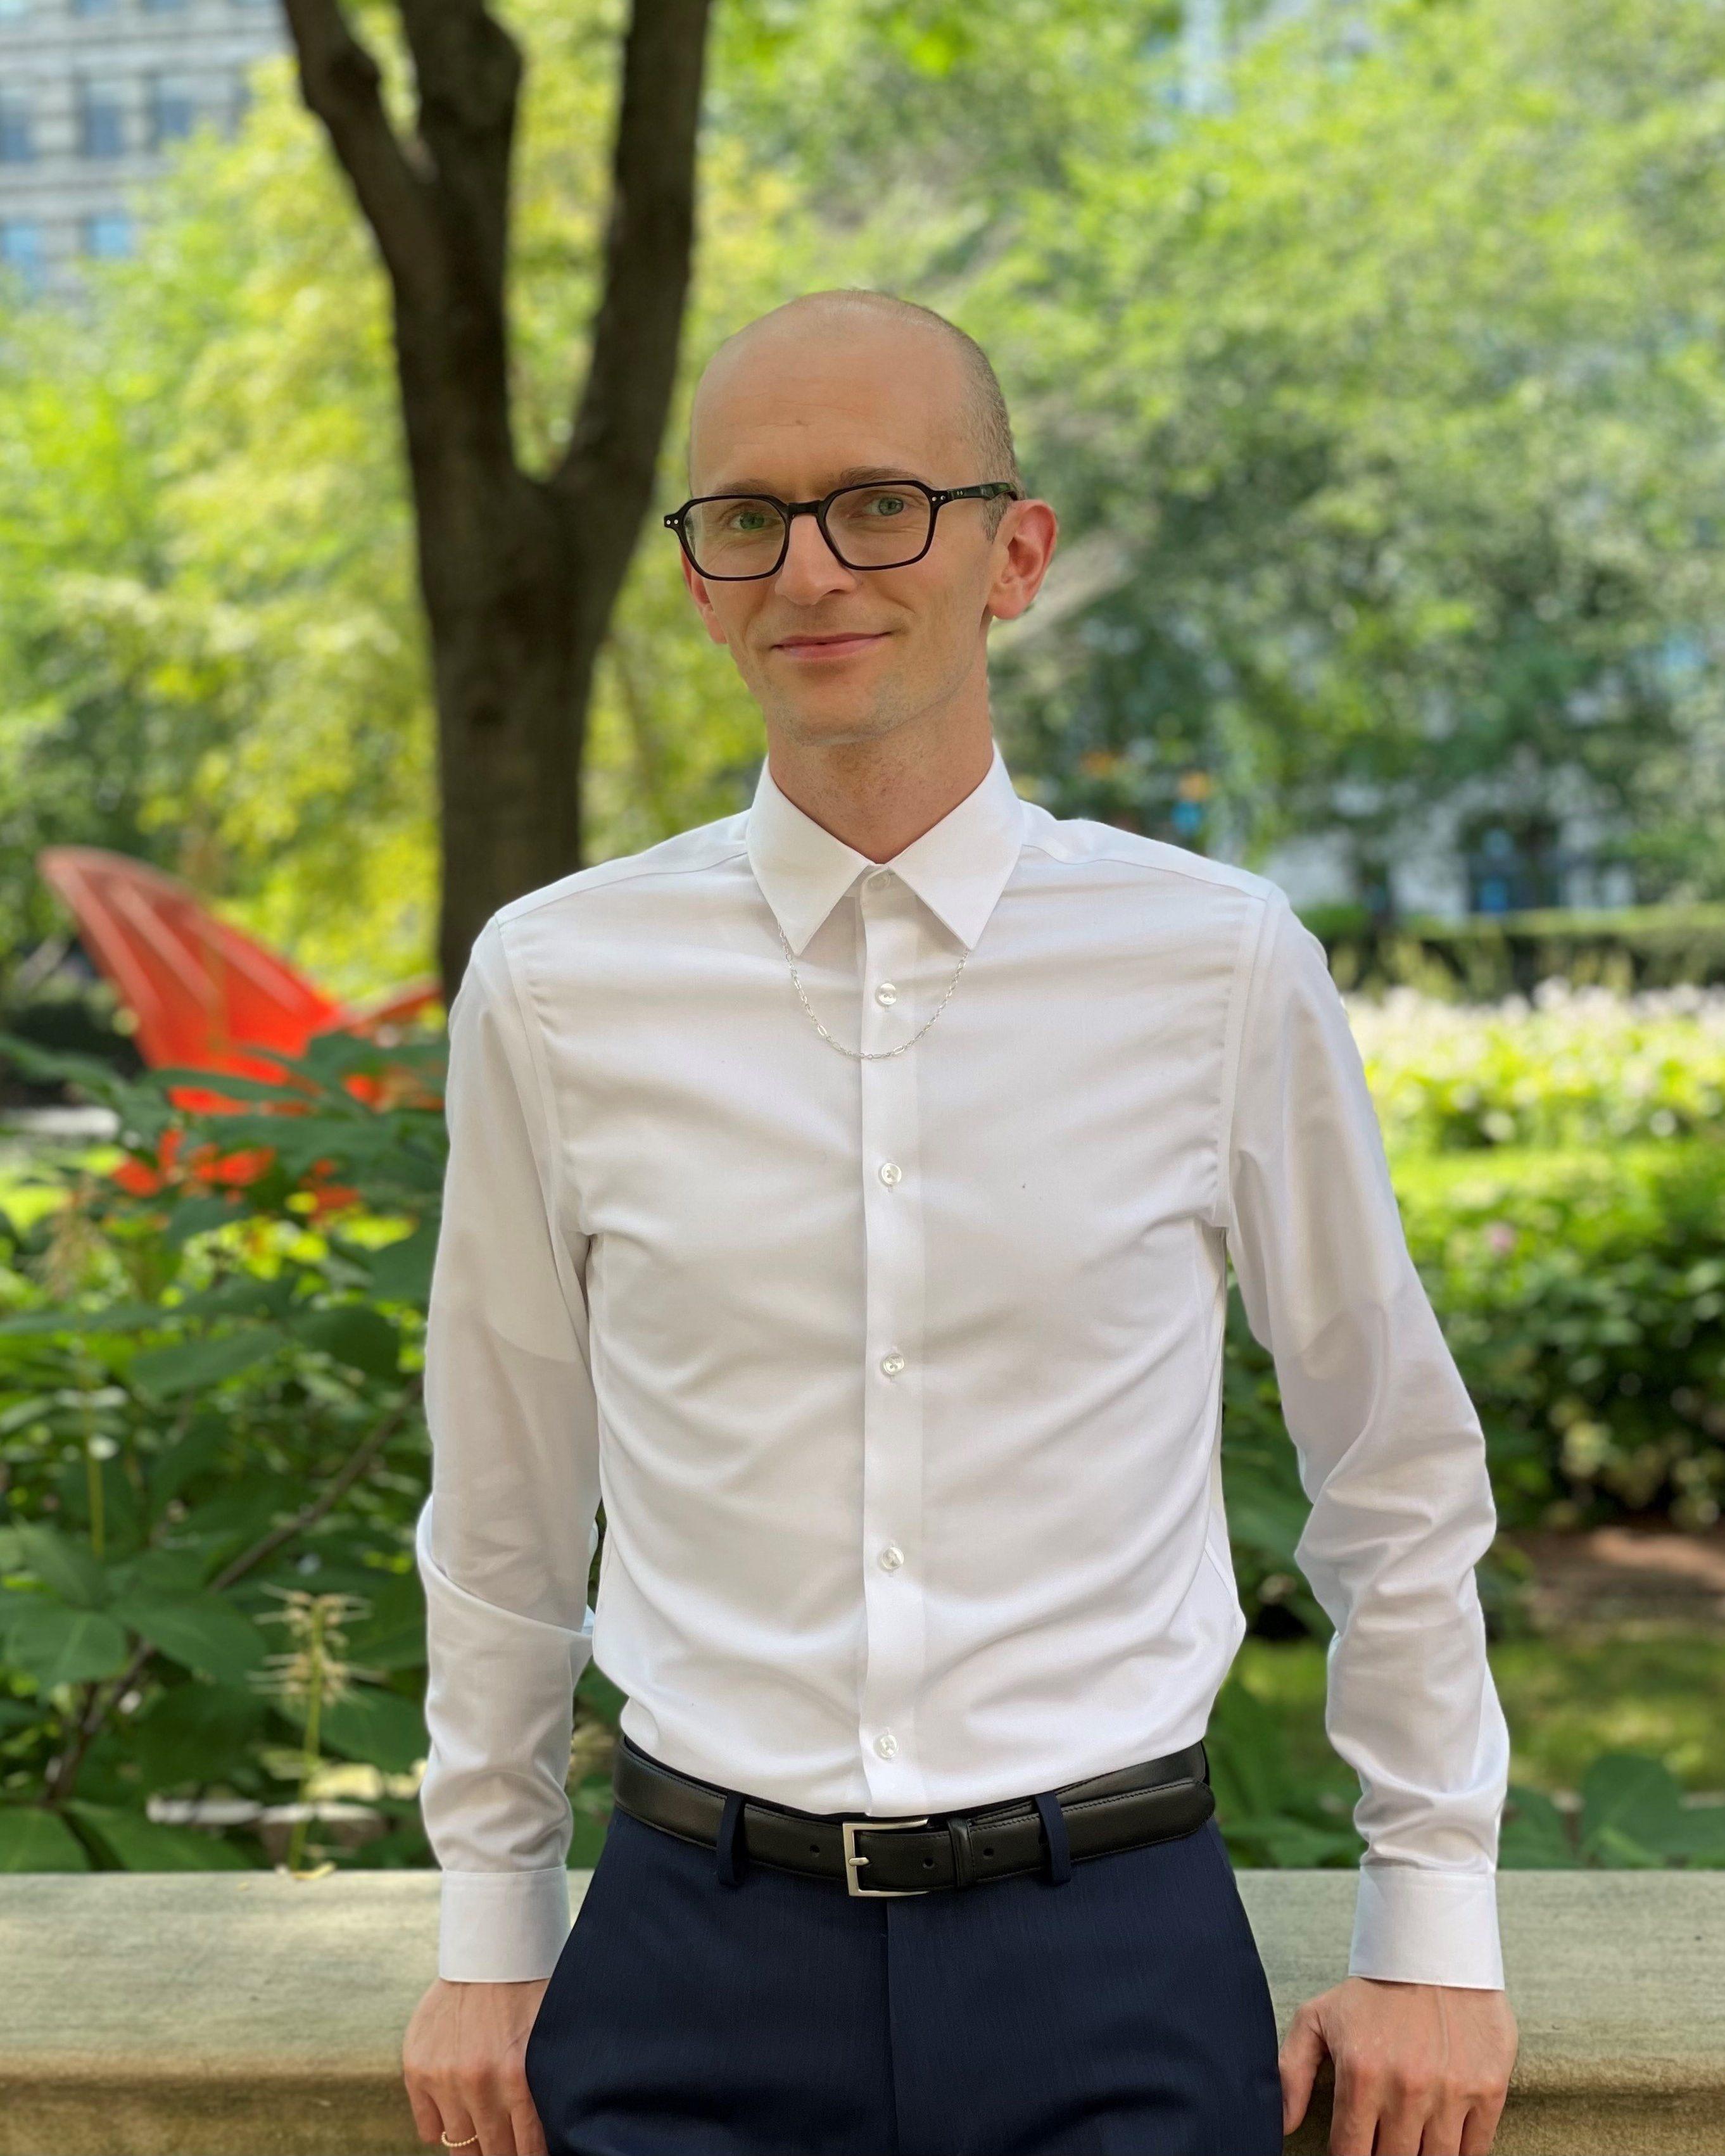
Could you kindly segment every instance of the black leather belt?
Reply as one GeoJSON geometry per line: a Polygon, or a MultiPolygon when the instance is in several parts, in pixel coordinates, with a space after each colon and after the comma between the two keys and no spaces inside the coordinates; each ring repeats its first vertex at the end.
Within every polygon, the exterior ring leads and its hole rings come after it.
{"type": "MultiPolygon", "coordinates": [[[[1044,1869],[1050,1858],[1041,1815],[1033,1798],[1004,1800],[969,1810],[910,1818],[816,1814],[744,1795],[735,1830],[746,1856],[785,1870],[843,1882],[852,1896],[918,1893],[1044,1869]]],[[[1195,1832],[1215,1810],[1201,1739],[1178,1752],[1064,1785],[1055,1791],[1072,1861],[1132,1848],[1195,1832]]],[[[730,1790],[669,1767],[622,1735],[614,1754],[613,1785],[616,1804],[633,1816],[685,1840],[716,1849],[730,1790]]]]}

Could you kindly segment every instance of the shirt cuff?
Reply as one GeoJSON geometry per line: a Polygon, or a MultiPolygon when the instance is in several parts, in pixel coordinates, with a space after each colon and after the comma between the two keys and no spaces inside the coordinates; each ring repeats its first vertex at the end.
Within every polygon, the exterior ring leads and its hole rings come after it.
{"type": "Polygon", "coordinates": [[[1361,1862],[1348,1974],[1400,1981],[1485,1989],[1504,1989],[1495,1871],[1445,1871],[1414,1865],[1361,1862]]]}
{"type": "Polygon", "coordinates": [[[444,1871],[441,1875],[439,1976],[446,1980],[468,1982],[523,1981],[548,1978],[554,1970],[570,1928],[568,1875],[566,1866],[521,1871],[444,1871]]]}

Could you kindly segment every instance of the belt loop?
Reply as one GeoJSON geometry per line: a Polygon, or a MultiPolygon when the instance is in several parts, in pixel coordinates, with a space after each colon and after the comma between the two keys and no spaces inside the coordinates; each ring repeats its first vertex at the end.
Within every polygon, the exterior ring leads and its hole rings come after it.
{"type": "Polygon", "coordinates": [[[953,1814],[947,1816],[947,1828],[953,1860],[953,1887],[957,1889],[968,1888],[974,1882],[970,1839],[971,1821],[967,1815],[953,1814]]]}
{"type": "Polygon", "coordinates": [[[716,1843],[717,1875],[721,1882],[729,1887],[739,1885],[736,1851],[742,1842],[742,1808],[745,1800],[743,1794],[733,1791],[726,1794],[716,1843]]]}
{"type": "Polygon", "coordinates": [[[1049,1875],[1053,1884],[1065,1883],[1071,1876],[1071,1864],[1067,1832],[1058,1794],[1052,1792],[1036,1794],[1034,1799],[1041,1820],[1048,1846],[1049,1875]]]}

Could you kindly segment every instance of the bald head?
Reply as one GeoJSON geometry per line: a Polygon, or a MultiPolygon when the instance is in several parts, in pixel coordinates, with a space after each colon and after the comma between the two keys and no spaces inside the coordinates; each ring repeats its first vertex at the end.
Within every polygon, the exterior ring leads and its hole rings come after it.
{"type": "MultiPolygon", "coordinates": [[[[858,424],[874,415],[898,441],[907,477],[933,457],[938,485],[1004,479],[1022,488],[1006,403],[991,363],[977,341],[936,311],[886,292],[835,287],[797,295],[744,325],[723,340],[711,355],[691,401],[685,460],[691,495],[747,487],[760,476],[729,464],[732,445],[758,436],[764,421],[786,445],[797,444],[817,459],[821,432],[854,441],[858,424]]],[[[982,529],[992,537],[1009,504],[1000,498],[980,506],[982,529]]],[[[891,446],[881,441],[881,460],[893,462],[891,446]]]]}

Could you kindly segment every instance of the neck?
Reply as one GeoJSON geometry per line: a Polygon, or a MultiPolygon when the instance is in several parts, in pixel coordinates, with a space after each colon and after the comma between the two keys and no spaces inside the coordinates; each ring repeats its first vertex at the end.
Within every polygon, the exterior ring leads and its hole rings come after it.
{"type": "Polygon", "coordinates": [[[986,711],[978,721],[932,738],[915,737],[908,727],[880,739],[826,745],[769,740],[768,762],[773,779],[787,798],[813,820],[872,861],[887,862],[939,821],[979,785],[990,767],[995,747],[986,711]]]}

